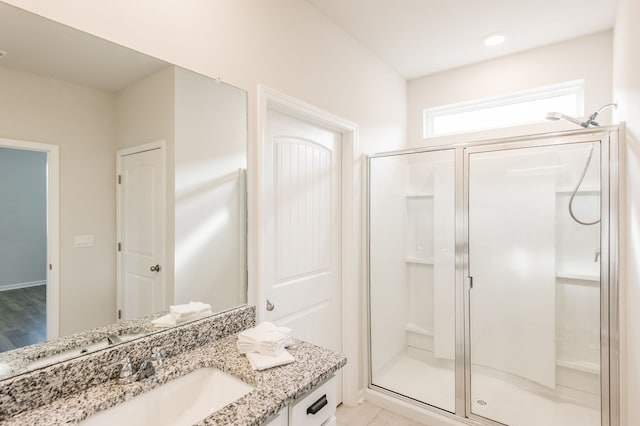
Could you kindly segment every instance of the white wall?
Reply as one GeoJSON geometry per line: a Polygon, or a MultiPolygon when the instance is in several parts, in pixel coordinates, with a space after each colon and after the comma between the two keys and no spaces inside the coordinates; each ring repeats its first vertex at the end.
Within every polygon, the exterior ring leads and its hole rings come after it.
{"type": "Polygon", "coordinates": [[[165,140],[168,146],[173,146],[173,136],[175,131],[174,118],[174,81],[175,67],[168,66],[162,70],[152,74],[139,81],[128,86],[117,93],[116,98],[116,128],[117,138],[116,142],[119,149],[132,147],[154,141],[165,140]]]}
{"type": "Polygon", "coordinates": [[[60,146],[60,282],[60,335],[62,336],[113,322],[115,318],[115,294],[112,289],[115,278],[115,189],[113,182],[115,174],[114,148],[115,130],[114,98],[111,94],[56,80],[0,68],[0,121],[1,137],[27,141],[54,144],[60,146]],[[74,234],[94,234],[95,247],[74,248],[74,234]]]}
{"type": "Polygon", "coordinates": [[[0,208],[0,289],[38,283],[44,284],[46,280],[46,186],[47,180],[46,173],[47,157],[46,153],[0,147],[0,199],[4,208],[0,208]]]}
{"type": "Polygon", "coordinates": [[[628,426],[640,424],[640,407],[637,402],[640,395],[640,308],[640,231],[640,191],[637,186],[640,181],[640,54],[640,28],[637,22],[640,17],[640,2],[633,0],[620,0],[614,32],[613,67],[613,80],[614,96],[618,103],[617,118],[626,122],[626,149],[624,149],[625,160],[622,165],[626,170],[622,195],[626,198],[622,211],[623,221],[627,223],[621,234],[622,238],[621,246],[624,262],[621,269],[622,280],[621,311],[621,411],[622,425],[628,426]]]}
{"type": "MultiPolygon", "coordinates": [[[[429,139],[423,139],[422,115],[425,108],[492,97],[578,79],[585,79],[585,113],[590,112],[612,101],[611,81],[612,35],[610,31],[588,36],[444,72],[408,81],[408,107],[407,112],[408,140],[409,146],[423,146],[457,142],[471,139],[476,140],[544,132],[554,130],[575,129],[575,125],[567,122],[547,122],[537,125],[523,126],[475,133],[471,136],[463,135],[429,139]]],[[[609,113],[601,116],[601,123],[608,123],[609,113]]]]}
{"type": "Polygon", "coordinates": [[[239,305],[246,301],[245,282],[245,181],[245,174],[238,171],[247,167],[247,138],[246,95],[244,91],[184,69],[176,68],[175,76],[175,303],[187,303],[192,300],[210,303],[215,313],[239,305]]]}
{"type": "Polygon", "coordinates": [[[119,91],[116,96],[116,118],[117,148],[121,149],[161,140],[165,141],[165,159],[166,163],[165,190],[165,260],[163,266],[166,292],[165,299],[169,305],[173,303],[174,297],[174,192],[175,98],[175,67],[169,66],[119,91]]]}

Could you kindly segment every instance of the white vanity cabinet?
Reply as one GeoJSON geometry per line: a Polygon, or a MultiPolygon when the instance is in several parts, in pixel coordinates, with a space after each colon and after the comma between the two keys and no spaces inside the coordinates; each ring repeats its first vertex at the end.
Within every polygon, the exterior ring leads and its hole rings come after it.
{"type": "Polygon", "coordinates": [[[278,412],[276,416],[267,421],[263,426],[288,426],[288,407],[285,407],[278,412]]]}
{"type": "Polygon", "coordinates": [[[266,426],[329,426],[337,424],[335,416],[336,411],[337,399],[336,379],[333,375],[330,379],[301,397],[292,402],[289,406],[284,408],[273,418],[264,425],[266,426]]]}

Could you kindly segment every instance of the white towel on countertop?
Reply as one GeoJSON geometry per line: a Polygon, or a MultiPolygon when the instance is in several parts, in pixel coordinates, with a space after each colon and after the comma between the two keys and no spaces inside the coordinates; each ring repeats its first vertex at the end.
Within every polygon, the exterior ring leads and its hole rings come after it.
{"type": "Polygon", "coordinates": [[[284,350],[277,356],[269,356],[254,352],[246,353],[246,356],[254,370],[263,370],[291,363],[295,361],[295,359],[288,351],[284,350]]]}
{"type": "Polygon", "coordinates": [[[263,322],[255,327],[245,330],[238,335],[237,347],[240,353],[244,353],[257,352],[263,355],[272,356],[278,356],[284,351],[286,346],[289,346],[292,342],[291,329],[284,327],[279,327],[270,322],[263,322]]]}

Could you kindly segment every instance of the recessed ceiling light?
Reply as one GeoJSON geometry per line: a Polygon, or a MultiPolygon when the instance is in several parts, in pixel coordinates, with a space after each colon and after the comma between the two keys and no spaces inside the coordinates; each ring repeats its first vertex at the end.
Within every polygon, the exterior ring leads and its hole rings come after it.
{"type": "Polygon", "coordinates": [[[483,39],[483,41],[486,46],[490,46],[490,47],[499,45],[505,41],[505,35],[502,33],[494,33],[487,36],[483,39]]]}

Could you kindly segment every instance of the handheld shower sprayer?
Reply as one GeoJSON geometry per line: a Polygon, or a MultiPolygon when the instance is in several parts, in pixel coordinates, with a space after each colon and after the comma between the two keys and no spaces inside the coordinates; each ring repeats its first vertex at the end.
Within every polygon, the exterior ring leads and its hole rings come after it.
{"type": "MultiPolygon", "coordinates": [[[[588,116],[582,121],[576,118],[557,112],[549,112],[546,117],[548,120],[557,120],[564,119],[585,128],[600,126],[596,119],[601,111],[607,108],[617,108],[617,103],[611,103],[603,106],[588,116]]],[[[590,222],[584,221],[577,218],[573,210],[573,205],[574,199],[584,179],[591,161],[596,143],[592,143],[585,165],[577,184],[571,194],[568,205],[569,215],[575,222],[581,225],[594,225],[600,222],[600,218],[590,222]]],[[[600,254],[596,254],[596,262],[599,255],[600,254]]]]}
{"type": "Polygon", "coordinates": [[[592,127],[598,127],[599,124],[596,119],[601,111],[607,108],[616,108],[618,103],[611,103],[603,106],[587,117],[582,121],[576,118],[563,114],[559,112],[549,112],[545,119],[558,121],[556,120],[564,119],[585,128],[592,127]]]}
{"type": "Polygon", "coordinates": [[[580,126],[586,127],[589,125],[585,125],[585,123],[573,117],[557,112],[549,112],[546,117],[546,119],[551,120],[557,121],[561,119],[564,119],[580,126]]]}

